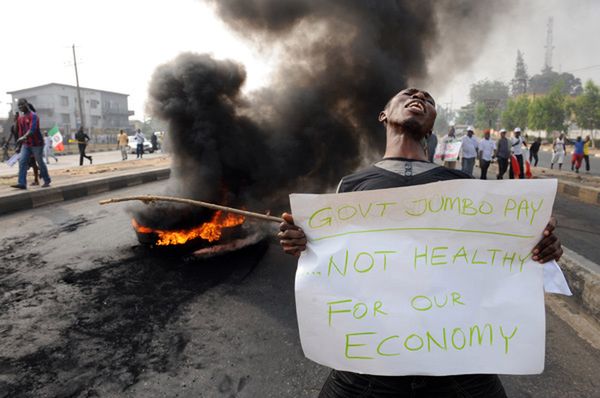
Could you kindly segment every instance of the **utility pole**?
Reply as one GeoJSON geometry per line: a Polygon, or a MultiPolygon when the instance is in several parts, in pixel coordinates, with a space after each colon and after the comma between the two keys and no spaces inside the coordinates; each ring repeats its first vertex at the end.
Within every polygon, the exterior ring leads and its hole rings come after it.
{"type": "Polygon", "coordinates": [[[76,79],[77,95],[79,107],[80,117],[80,127],[83,128],[84,126],[84,118],[83,109],[80,90],[78,75],[77,63],[76,60],[75,46],[73,43],[72,47],[74,63],[75,75],[76,79]]]}
{"type": "Polygon", "coordinates": [[[547,33],[545,49],[545,70],[552,70],[552,55],[554,47],[553,44],[553,17],[549,17],[547,25],[547,33]]]}

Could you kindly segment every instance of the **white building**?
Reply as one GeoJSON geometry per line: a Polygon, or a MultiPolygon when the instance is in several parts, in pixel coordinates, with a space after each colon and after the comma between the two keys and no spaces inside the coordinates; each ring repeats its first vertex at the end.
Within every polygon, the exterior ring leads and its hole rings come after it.
{"type": "MultiPolygon", "coordinates": [[[[54,83],[8,92],[12,97],[12,112],[18,111],[17,102],[19,98],[24,98],[33,104],[40,118],[40,128],[49,129],[56,125],[65,133],[74,132],[81,124],[76,86],[54,83]]],[[[124,94],[102,90],[80,87],[84,119],[83,126],[87,129],[125,129],[129,127],[128,118],[135,112],[128,110],[128,94],[124,94]]]]}

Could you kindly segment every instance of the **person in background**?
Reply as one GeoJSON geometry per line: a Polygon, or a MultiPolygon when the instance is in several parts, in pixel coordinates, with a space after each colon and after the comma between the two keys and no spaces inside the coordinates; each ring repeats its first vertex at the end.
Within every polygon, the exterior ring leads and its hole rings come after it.
{"type": "Polygon", "coordinates": [[[495,155],[496,149],[496,142],[490,139],[490,130],[485,130],[484,135],[484,139],[479,142],[479,162],[481,170],[481,174],[480,178],[483,180],[487,180],[487,172],[492,160],[495,155]]]}
{"type": "Polygon", "coordinates": [[[3,156],[3,162],[10,158],[9,152],[10,144],[11,140],[14,141],[15,149],[16,154],[20,151],[17,148],[21,146],[17,145],[18,135],[18,124],[19,112],[16,112],[13,119],[13,123],[10,128],[8,139],[4,140],[2,144],[3,156]]]}
{"type": "Polygon", "coordinates": [[[478,143],[477,139],[473,136],[474,132],[474,128],[470,125],[467,129],[467,135],[462,138],[462,144],[461,148],[462,154],[461,170],[466,173],[472,176],[476,158],[477,158],[478,148],[479,143],[478,143]]]}
{"type": "Polygon", "coordinates": [[[427,147],[428,161],[433,162],[438,141],[437,136],[432,130],[428,135],[427,138],[427,147]]]}
{"type": "Polygon", "coordinates": [[[565,151],[566,153],[564,134],[561,133],[553,142],[553,155],[551,161],[551,169],[553,169],[554,164],[558,162],[558,169],[560,170],[562,169],[562,165],[564,161],[565,151]]]}
{"type": "MultiPolygon", "coordinates": [[[[382,160],[364,169],[342,178],[338,186],[338,192],[351,192],[419,185],[439,181],[462,179],[470,179],[469,175],[458,170],[449,169],[429,162],[422,141],[433,126],[436,116],[435,101],[426,91],[411,88],[403,90],[391,99],[380,114],[379,119],[386,129],[386,150],[382,160]]],[[[441,376],[382,376],[356,373],[339,370],[332,370],[321,391],[319,397],[323,398],[370,397],[418,397],[437,398],[462,397],[485,398],[506,398],[506,394],[499,378],[494,374],[476,374],[441,376]]],[[[284,212],[277,237],[284,252],[298,257],[307,247],[307,239],[302,229],[294,224],[293,215],[284,212]]],[[[542,264],[551,260],[561,258],[562,248],[558,239],[553,233],[556,221],[552,220],[546,228],[540,241],[532,252],[533,260],[542,264]]]]}
{"type": "Polygon", "coordinates": [[[58,162],[58,158],[54,155],[54,151],[52,141],[52,137],[49,136],[47,131],[45,132],[44,133],[44,156],[47,164],[50,164],[49,159],[50,157],[54,158],[55,162],[58,162]]]}
{"type": "Polygon", "coordinates": [[[91,166],[92,162],[92,156],[89,156],[85,153],[87,145],[90,139],[88,135],[84,131],[83,127],[80,127],[75,135],[75,138],[77,142],[80,156],[79,165],[82,166],[84,158],[88,159],[91,166]]]}
{"type": "Polygon", "coordinates": [[[500,129],[500,138],[497,143],[496,150],[496,157],[498,161],[498,170],[497,179],[502,179],[507,170],[510,156],[510,145],[506,136],[506,129],[500,129]]]}
{"type": "Polygon", "coordinates": [[[156,135],[156,133],[152,133],[151,138],[152,152],[157,151],[158,147],[158,139],[156,135]]]}
{"type": "Polygon", "coordinates": [[[441,160],[444,161],[444,167],[450,168],[451,169],[455,169],[456,167],[456,160],[452,161],[445,160],[446,148],[447,144],[457,141],[457,139],[455,135],[455,129],[454,125],[450,125],[449,131],[447,135],[442,138],[442,153],[441,160]]]}
{"type": "Polygon", "coordinates": [[[128,150],[129,138],[125,132],[123,131],[125,130],[120,130],[120,132],[118,136],[118,148],[120,148],[122,159],[123,160],[127,160],[128,156],[128,150]]]}
{"type": "Polygon", "coordinates": [[[591,139],[589,135],[585,137],[583,149],[584,151],[583,156],[584,162],[585,160],[586,173],[590,173],[590,167],[589,152],[591,144],[591,139]]]}
{"type": "Polygon", "coordinates": [[[538,155],[541,145],[542,139],[539,137],[534,140],[534,141],[531,145],[529,150],[530,154],[529,155],[529,162],[535,167],[537,166],[539,159],[538,155]]]}
{"type": "Polygon", "coordinates": [[[14,188],[23,189],[27,188],[26,176],[29,166],[32,155],[39,169],[40,175],[44,181],[43,188],[50,187],[51,180],[46,165],[43,159],[43,152],[44,140],[39,125],[39,119],[35,111],[35,107],[22,97],[18,102],[18,107],[21,114],[18,118],[17,123],[19,137],[17,141],[17,145],[21,145],[20,151],[18,183],[12,186],[14,188]]]}
{"type": "MultiPolygon", "coordinates": [[[[524,180],[525,176],[524,164],[523,153],[523,146],[528,147],[521,136],[521,129],[518,127],[516,127],[513,132],[514,136],[511,141],[512,152],[516,158],[519,169],[519,178],[524,180]]],[[[514,178],[514,172],[511,164],[509,171],[509,178],[512,179],[514,178]]]]}
{"type": "Polygon", "coordinates": [[[575,168],[575,172],[578,173],[580,168],[582,164],[582,161],[584,157],[584,143],[581,136],[578,136],[574,144],[574,151],[572,155],[571,168],[572,172],[575,168]]]}
{"type": "Polygon", "coordinates": [[[9,157],[8,150],[8,143],[6,138],[4,137],[3,136],[0,140],[0,146],[2,149],[2,162],[4,162],[8,160],[10,156],[9,157]]]}
{"type": "Polygon", "coordinates": [[[146,140],[144,134],[140,131],[142,130],[138,129],[134,137],[137,144],[136,149],[136,158],[139,158],[137,159],[143,158],[144,151],[144,147],[143,145],[146,140]]]}

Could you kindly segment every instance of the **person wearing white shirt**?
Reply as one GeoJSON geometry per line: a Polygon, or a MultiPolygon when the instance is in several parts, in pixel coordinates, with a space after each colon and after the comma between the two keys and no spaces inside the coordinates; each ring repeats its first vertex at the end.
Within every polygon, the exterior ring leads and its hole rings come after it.
{"type": "Polygon", "coordinates": [[[144,148],[143,143],[144,145],[145,139],[146,141],[144,134],[140,131],[142,130],[138,129],[134,137],[137,144],[136,149],[136,158],[143,158],[144,148]]]}
{"type": "MultiPolygon", "coordinates": [[[[511,147],[513,155],[516,157],[519,167],[519,178],[523,180],[525,176],[523,156],[523,151],[522,147],[528,148],[526,144],[521,136],[521,129],[518,127],[516,127],[513,132],[514,136],[511,140],[511,147]]],[[[514,178],[514,172],[512,166],[509,169],[509,178],[512,179],[514,178]]]]}
{"type": "Polygon", "coordinates": [[[481,179],[486,181],[487,177],[487,171],[494,156],[495,158],[496,145],[495,141],[490,139],[490,131],[486,130],[484,133],[484,139],[479,142],[479,159],[481,171],[481,179]]]}
{"type": "Polygon", "coordinates": [[[476,157],[477,157],[478,145],[478,141],[473,135],[474,130],[472,126],[467,127],[467,135],[462,138],[462,143],[461,147],[462,153],[462,171],[472,176],[476,157]]]}
{"type": "Polygon", "coordinates": [[[553,169],[554,163],[558,163],[559,170],[561,170],[565,155],[566,150],[565,147],[565,143],[564,134],[560,134],[560,136],[554,140],[553,145],[553,154],[551,162],[551,169],[553,169]]]}

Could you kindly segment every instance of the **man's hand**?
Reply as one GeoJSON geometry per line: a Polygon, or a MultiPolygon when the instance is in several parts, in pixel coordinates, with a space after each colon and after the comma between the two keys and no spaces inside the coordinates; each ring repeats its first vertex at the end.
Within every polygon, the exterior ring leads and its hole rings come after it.
{"type": "Polygon", "coordinates": [[[543,237],[540,241],[534,248],[532,251],[533,256],[532,259],[542,264],[554,260],[559,260],[563,253],[562,247],[559,239],[553,232],[556,227],[556,219],[552,216],[543,233],[543,237]]]}
{"type": "Polygon", "coordinates": [[[285,221],[280,224],[280,231],[277,236],[285,253],[298,257],[306,248],[307,240],[305,235],[301,228],[295,225],[291,214],[283,212],[282,217],[285,221]]]}
{"type": "Polygon", "coordinates": [[[16,144],[20,144],[21,143],[27,139],[27,135],[25,135],[17,139],[16,144]]]}

